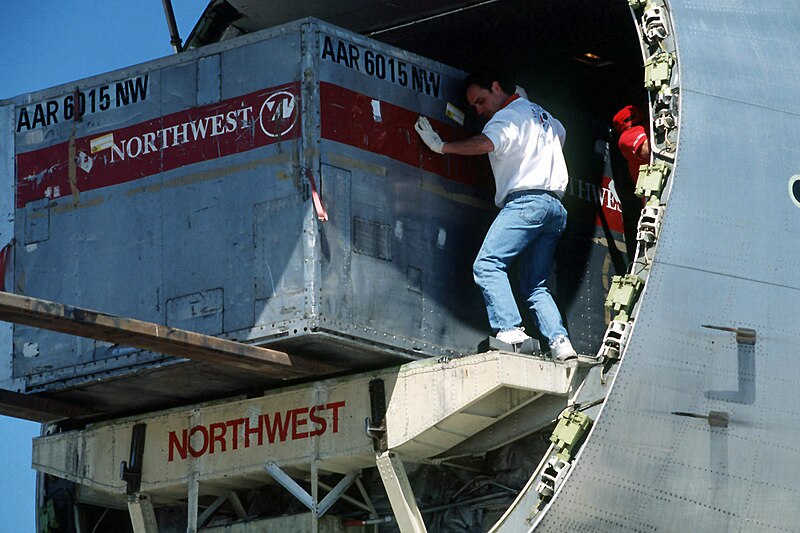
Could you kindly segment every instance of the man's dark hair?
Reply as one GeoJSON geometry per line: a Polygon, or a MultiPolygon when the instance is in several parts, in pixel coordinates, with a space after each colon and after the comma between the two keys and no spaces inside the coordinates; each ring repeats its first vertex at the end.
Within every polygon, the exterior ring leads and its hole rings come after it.
{"type": "Polygon", "coordinates": [[[490,91],[494,81],[497,81],[504,92],[509,95],[514,95],[516,88],[516,84],[505,75],[491,70],[479,70],[470,74],[466,80],[466,86],[475,85],[490,91]]]}

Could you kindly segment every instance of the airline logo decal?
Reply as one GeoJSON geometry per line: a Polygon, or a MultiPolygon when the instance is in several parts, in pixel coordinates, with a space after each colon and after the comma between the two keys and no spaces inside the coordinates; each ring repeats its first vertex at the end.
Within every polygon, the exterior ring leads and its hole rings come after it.
{"type": "Polygon", "coordinates": [[[205,455],[232,452],[253,447],[261,447],[310,438],[339,433],[342,416],[345,406],[345,400],[281,411],[272,413],[232,419],[170,431],[168,435],[168,462],[201,457],[205,455]]]}
{"type": "Polygon", "coordinates": [[[270,137],[276,138],[287,134],[294,126],[299,115],[296,96],[291,92],[287,91],[280,91],[272,94],[264,100],[259,113],[259,121],[261,129],[264,133],[270,137]]]}
{"type": "Polygon", "coordinates": [[[299,137],[299,82],[252,93],[198,108],[194,108],[116,130],[99,133],[33,151],[17,154],[17,207],[23,207],[29,202],[46,198],[56,198],[69,192],[86,191],[127,182],[203,161],[211,160],[299,137]]]}

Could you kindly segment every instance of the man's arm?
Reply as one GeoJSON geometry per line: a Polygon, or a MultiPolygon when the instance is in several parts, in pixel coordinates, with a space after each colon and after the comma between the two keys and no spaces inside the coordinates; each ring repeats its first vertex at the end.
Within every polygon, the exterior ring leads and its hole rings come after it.
{"type": "Polygon", "coordinates": [[[488,136],[480,134],[463,140],[445,143],[431,126],[427,118],[420,116],[415,124],[415,129],[419,134],[423,142],[433,151],[440,154],[475,155],[480,155],[495,151],[495,146],[488,136]]]}
{"type": "Polygon", "coordinates": [[[651,156],[651,150],[649,140],[645,138],[638,150],[638,154],[641,159],[649,161],[651,156]]]}
{"type": "Polygon", "coordinates": [[[450,142],[445,142],[441,150],[445,154],[468,155],[483,155],[494,151],[495,147],[491,140],[484,134],[479,134],[472,137],[462,140],[450,142]]]}

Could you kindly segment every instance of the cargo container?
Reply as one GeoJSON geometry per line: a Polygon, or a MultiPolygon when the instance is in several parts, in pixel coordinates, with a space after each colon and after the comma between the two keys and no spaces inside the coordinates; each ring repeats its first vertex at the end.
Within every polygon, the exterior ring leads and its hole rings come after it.
{"type": "MultiPolygon", "coordinates": [[[[3,102],[6,115],[13,115],[15,129],[4,134],[16,160],[15,242],[8,260],[13,292],[242,342],[264,344],[319,359],[342,370],[377,367],[427,356],[471,353],[486,334],[485,315],[477,291],[463,290],[470,277],[471,262],[492,215],[489,170],[481,160],[433,155],[419,140],[412,126],[419,114],[429,115],[448,137],[466,134],[446,113],[450,109],[463,110],[463,72],[310,19],[227,42],[3,102]]],[[[94,340],[17,325],[14,330],[13,377],[25,393],[47,393],[120,412],[265,386],[264,379],[94,340]]]]}

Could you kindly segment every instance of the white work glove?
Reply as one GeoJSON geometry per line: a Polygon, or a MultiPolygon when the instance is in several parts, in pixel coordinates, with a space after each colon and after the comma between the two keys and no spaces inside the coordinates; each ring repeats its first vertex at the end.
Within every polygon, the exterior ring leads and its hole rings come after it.
{"type": "Polygon", "coordinates": [[[444,143],[436,131],[432,127],[427,118],[420,116],[415,124],[415,129],[418,133],[423,141],[430,149],[436,153],[441,154],[443,153],[443,147],[444,143]]]}

